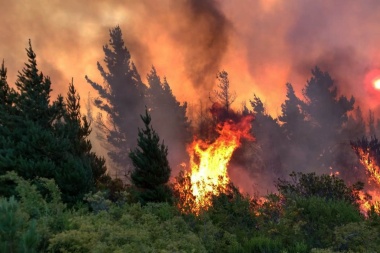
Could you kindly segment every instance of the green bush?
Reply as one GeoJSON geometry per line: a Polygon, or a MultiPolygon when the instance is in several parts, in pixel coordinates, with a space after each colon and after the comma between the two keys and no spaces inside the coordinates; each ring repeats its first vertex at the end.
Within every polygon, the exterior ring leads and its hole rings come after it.
{"type": "Polygon", "coordinates": [[[142,206],[138,204],[111,205],[108,211],[103,211],[76,216],[71,219],[69,229],[55,235],[50,241],[49,250],[53,252],[207,252],[198,236],[191,231],[182,217],[176,214],[175,208],[166,203],[159,204],[149,203],[148,205],[142,206]]]}

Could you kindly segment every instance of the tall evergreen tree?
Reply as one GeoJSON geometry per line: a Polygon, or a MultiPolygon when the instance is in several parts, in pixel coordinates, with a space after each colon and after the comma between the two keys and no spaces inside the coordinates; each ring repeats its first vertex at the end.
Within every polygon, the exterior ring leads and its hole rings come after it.
{"type": "Polygon", "coordinates": [[[285,101],[281,106],[282,110],[282,114],[277,118],[282,122],[281,126],[285,134],[289,140],[296,141],[299,137],[302,138],[301,131],[303,132],[305,125],[305,116],[302,112],[300,108],[302,102],[296,95],[292,85],[289,83],[286,84],[287,89],[287,93],[286,95],[287,99],[285,101]]]}
{"type": "Polygon", "coordinates": [[[348,140],[342,136],[344,124],[348,121],[348,114],[354,107],[355,100],[352,96],[349,100],[346,96],[338,96],[337,88],[334,81],[327,72],[323,72],[316,66],[312,71],[312,78],[308,80],[303,92],[306,101],[302,105],[302,109],[306,114],[311,125],[310,130],[310,146],[314,148],[314,161],[310,161],[309,163],[313,169],[322,169],[323,172],[328,173],[330,168],[337,166],[335,158],[342,149],[342,145],[348,146],[348,140]]]}
{"type": "Polygon", "coordinates": [[[37,66],[36,55],[32,49],[31,42],[29,39],[29,48],[27,49],[28,63],[25,63],[24,69],[19,74],[16,83],[17,90],[19,91],[19,96],[17,96],[17,108],[26,119],[35,122],[44,127],[49,128],[54,120],[55,120],[60,116],[59,112],[62,108],[62,98],[54,102],[52,107],[50,103],[51,82],[49,77],[43,75],[43,73],[38,70],[37,66]]]}
{"type": "Polygon", "coordinates": [[[88,138],[91,132],[90,124],[87,120],[87,116],[81,116],[80,107],[80,97],[77,93],[72,80],[72,82],[69,85],[69,90],[67,94],[65,107],[66,111],[64,118],[66,128],[68,136],[71,142],[72,148],[71,153],[76,155],[80,157],[90,168],[92,172],[92,175],[96,185],[99,186],[110,180],[105,174],[107,170],[104,159],[97,156],[92,150],[92,144],[88,138]]]}
{"type": "Polygon", "coordinates": [[[167,157],[168,153],[168,149],[162,142],[160,145],[160,138],[151,125],[151,117],[146,109],[145,115],[141,115],[141,118],[146,128],[138,130],[138,147],[129,153],[129,156],[133,162],[134,168],[131,174],[131,179],[133,184],[137,189],[137,198],[141,203],[154,202],[160,202],[171,201],[171,191],[167,184],[170,177],[171,171],[167,157]]]}
{"type": "Polygon", "coordinates": [[[260,166],[259,171],[268,176],[271,181],[273,176],[278,177],[282,172],[283,167],[281,155],[283,152],[283,145],[284,137],[282,136],[280,127],[276,119],[275,119],[267,113],[266,113],[264,104],[258,96],[254,95],[254,98],[250,102],[253,112],[255,119],[252,123],[252,133],[256,140],[256,145],[258,145],[257,151],[260,153],[261,161],[257,162],[257,165],[260,166]]]}
{"type": "MultiPolygon", "coordinates": [[[[14,94],[15,98],[8,114],[4,113],[4,106],[0,106],[0,122],[9,122],[1,125],[0,146],[0,175],[10,171],[15,171],[23,178],[35,180],[41,177],[55,179],[62,193],[62,199],[67,203],[72,204],[83,199],[84,194],[95,188],[95,180],[103,177],[105,172],[104,161],[91,152],[91,144],[86,138],[89,133],[89,126],[85,119],[81,119],[79,101],[79,97],[71,83],[66,105],[61,95],[56,101],[50,102],[50,79],[38,71],[36,57],[29,40],[29,46],[27,50],[28,60],[16,83],[18,92],[14,94]]],[[[9,186],[7,189],[0,189],[2,194],[12,194],[9,186]]]]}
{"type": "Polygon", "coordinates": [[[3,106],[7,106],[9,110],[10,105],[11,106],[12,106],[14,98],[14,90],[9,87],[7,80],[7,68],[5,68],[4,61],[3,59],[3,61],[0,70],[0,105],[3,106]]]}
{"type": "Polygon", "coordinates": [[[100,85],[90,79],[86,76],[87,82],[99,93],[99,97],[94,101],[97,108],[98,108],[108,116],[106,121],[102,120],[98,121],[99,125],[104,132],[108,145],[106,145],[109,151],[108,155],[116,165],[122,166],[126,166],[131,163],[128,157],[128,150],[135,146],[137,137],[136,130],[139,125],[139,115],[144,111],[144,96],[146,88],[142,82],[135,66],[131,60],[131,55],[124,43],[122,36],[122,32],[119,26],[110,30],[110,37],[109,44],[104,45],[103,49],[105,56],[104,60],[107,70],[98,62],[97,67],[105,83],[104,85],[100,85]]]}
{"type": "Polygon", "coordinates": [[[186,144],[191,140],[190,125],[189,119],[186,115],[187,109],[187,104],[186,102],[182,104],[178,102],[171,89],[165,77],[162,82],[153,66],[151,70],[147,77],[149,87],[147,94],[149,109],[149,111],[152,116],[152,122],[155,126],[155,129],[160,135],[171,150],[175,150],[172,156],[168,156],[172,166],[176,167],[183,162],[188,160],[186,149],[186,144]]]}
{"type": "Polygon", "coordinates": [[[311,121],[315,127],[322,129],[327,138],[329,138],[337,134],[342,126],[342,124],[346,122],[348,118],[348,112],[352,110],[355,102],[354,98],[347,99],[347,97],[343,96],[338,97],[337,87],[328,72],[323,72],[316,66],[312,71],[312,77],[305,86],[303,92],[306,102],[301,108],[309,115],[311,121]]]}

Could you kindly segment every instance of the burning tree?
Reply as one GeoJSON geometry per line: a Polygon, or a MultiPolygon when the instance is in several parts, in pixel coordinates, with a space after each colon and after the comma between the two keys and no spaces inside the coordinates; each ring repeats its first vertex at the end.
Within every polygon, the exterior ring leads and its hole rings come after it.
{"type": "MultiPolygon", "coordinates": [[[[350,143],[352,147],[359,159],[361,163],[364,167],[366,169],[366,173],[369,177],[369,183],[373,181],[378,188],[380,185],[380,144],[377,138],[373,137],[369,140],[365,137],[362,138],[350,143]]],[[[362,193],[361,195],[363,200],[362,209],[365,211],[372,209],[378,213],[380,213],[379,193],[375,190],[376,191],[370,191],[371,195],[366,194],[362,193]]]]}
{"type": "Polygon", "coordinates": [[[190,165],[191,171],[186,173],[182,173],[174,186],[179,202],[178,204],[180,209],[185,212],[192,212],[198,214],[202,209],[206,209],[212,205],[212,196],[217,195],[224,192],[230,181],[227,171],[227,167],[233,153],[241,144],[242,137],[253,141],[253,137],[249,134],[253,117],[250,115],[244,117],[238,122],[228,120],[218,125],[217,130],[219,136],[214,142],[210,143],[196,138],[188,147],[188,151],[190,155],[190,165]]]}

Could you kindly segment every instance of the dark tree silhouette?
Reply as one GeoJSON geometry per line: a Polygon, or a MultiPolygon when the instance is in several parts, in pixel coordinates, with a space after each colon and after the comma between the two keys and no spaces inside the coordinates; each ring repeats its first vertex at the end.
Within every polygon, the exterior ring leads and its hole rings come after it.
{"type": "Polygon", "coordinates": [[[115,164],[124,168],[130,164],[128,156],[128,150],[135,146],[137,137],[136,130],[139,125],[139,115],[144,111],[144,96],[146,88],[142,82],[135,66],[131,60],[131,55],[124,43],[122,36],[122,32],[119,26],[110,30],[110,36],[109,45],[105,45],[103,49],[105,56],[104,60],[107,70],[98,62],[97,64],[99,72],[104,80],[105,84],[101,85],[93,81],[86,76],[86,80],[94,89],[98,91],[99,96],[94,102],[99,109],[106,114],[106,121],[103,117],[99,117],[97,122],[104,134],[108,145],[105,145],[109,151],[108,155],[115,164]]]}
{"type": "Polygon", "coordinates": [[[347,97],[343,96],[338,97],[337,88],[335,85],[334,81],[327,72],[323,72],[316,66],[312,71],[312,78],[308,81],[303,90],[303,92],[306,102],[301,108],[310,116],[310,119],[314,126],[327,131],[323,131],[327,137],[335,136],[342,126],[342,124],[346,122],[348,118],[348,112],[352,110],[355,102],[354,98],[347,99],[347,97]]]}
{"type": "Polygon", "coordinates": [[[314,158],[309,163],[313,169],[320,169],[323,173],[328,173],[330,167],[336,167],[336,157],[342,151],[342,146],[349,147],[348,138],[342,135],[344,125],[348,119],[348,112],[354,109],[355,100],[352,96],[349,100],[344,96],[339,96],[334,81],[327,72],[323,72],[316,66],[312,71],[312,78],[308,80],[303,92],[306,101],[302,104],[301,108],[306,114],[307,119],[311,125],[309,132],[310,140],[309,147],[314,147],[314,158]]]}
{"type": "Polygon", "coordinates": [[[173,155],[168,157],[172,167],[177,167],[183,162],[188,160],[186,149],[186,145],[191,139],[190,126],[190,122],[186,115],[187,108],[187,104],[186,102],[181,105],[173,94],[171,89],[165,77],[162,82],[153,66],[150,72],[147,76],[147,79],[149,84],[149,88],[147,92],[147,100],[150,114],[152,115],[152,122],[155,126],[155,129],[171,150],[173,150],[173,155]]]}
{"type": "Polygon", "coordinates": [[[215,103],[220,104],[220,105],[223,109],[224,115],[221,115],[222,119],[217,120],[222,121],[229,116],[231,104],[235,101],[236,97],[236,93],[235,92],[231,92],[230,87],[230,83],[228,78],[228,74],[226,71],[222,71],[217,74],[217,78],[219,82],[217,86],[218,89],[213,91],[211,96],[211,94],[210,93],[210,98],[211,102],[215,104],[215,103]]]}
{"type": "Polygon", "coordinates": [[[250,102],[253,112],[255,119],[252,123],[252,134],[255,138],[255,145],[257,145],[257,151],[255,151],[259,153],[260,160],[256,162],[256,165],[259,166],[258,170],[267,176],[271,179],[276,175],[277,178],[282,172],[283,167],[281,155],[283,151],[283,145],[284,137],[282,136],[280,127],[276,119],[275,119],[267,113],[266,113],[264,104],[258,96],[254,95],[254,98],[250,102]]]}
{"type": "Polygon", "coordinates": [[[305,116],[302,112],[300,108],[302,102],[296,95],[292,85],[289,83],[286,84],[287,89],[286,100],[281,106],[282,110],[282,114],[277,118],[282,122],[281,126],[284,132],[286,137],[290,140],[295,141],[300,137],[302,138],[303,134],[299,134],[305,129],[305,116]]]}

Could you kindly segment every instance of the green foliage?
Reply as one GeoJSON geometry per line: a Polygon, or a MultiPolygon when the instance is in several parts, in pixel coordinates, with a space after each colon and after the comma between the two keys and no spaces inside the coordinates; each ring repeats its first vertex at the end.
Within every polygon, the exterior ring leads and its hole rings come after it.
{"type": "Polygon", "coordinates": [[[317,175],[314,173],[309,173],[305,174],[292,172],[290,175],[291,181],[279,179],[276,185],[279,192],[286,198],[292,198],[295,196],[310,197],[315,196],[323,198],[327,200],[340,200],[345,201],[354,205],[359,201],[358,191],[363,189],[363,184],[359,182],[349,187],[345,183],[342,179],[338,178],[334,175],[330,176],[325,174],[321,175],[317,175]]]}
{"type": "Polygon", "coordinates": [[[336,228],[334,232],[334,240],[332,246],[335,250],[342,252],[346,252],[350,251],[355,252],[380,252],[380,245],[379,228],[374,227],[366,222],[356,222],[354,223],[349,223],[345,225],[336,228]]]}
{"type": "MultiPolygon", "coordinates": [[[[85,117],[81,118],[79,98],[72,82],[65,102],[61,95],[54,101],[50,102],[51,83],[49,78],[45,76],[38,70],[36,56],[29,40],[29,46],[26,50],[28,59],[23,70],[19,73],[16,85],[18,93],[8,87],[6,80],[6,70],[3,65],[0,71],[0,95],[4,100],[0,105],[0,176],[9,171],[16,171],[22,178],[35,180],[39,177],[54,179],[61,191],[64,202],[72,204],[83,200],[84,194],[110,180],[105,174],[106,170],[104,159],[98,157],[95,153],[91,151],[92,147],[90,142],[87,138],[90,133],[90,126],[85,117]]],[[[0,190],[0,195],[9,197],[14,194],[14,184],[6,182],[0,190]]]]}
{"type": "Polygon", "coordinates": [[[40,239],[36,231],[36,220],[29,220],[29,215],[21,209],[20,204],[16,201],[14,197],[8,199],[0,198],[0,250],[5,253],[8,252],[37,252],[37,246],[40,241],[40,239]]]}
{"type": "Polygon", "coordinates": [[[291,202],[287,202],[287,206],[284,207],[284,213],[280,220],[276,230],[271,230],[281,238],[283,243],[286,247],[294,245],[294,242],[299,242],[307,245],[308,249],[329,247],[332,243],[334,234],[334,229],[339,226],[353,222],[359,222],[363,218],[355,206],[341,200],[327,200],[320,197],[312,196],[307,198],[303,197],[299,197],[293,198],[291,202]]]}
{"type": "Polygon", "coordinates": [[[281,253],[283,248],[281,243],[278,239],[274,239],[262,236],[257,236],[259,237],[254,237],[248,240],[243,246],[243,250],[239,252],[243,252],[250,253],[248,252],[255,253],[281,253]]]}
{"type": "Polygon", "coordinates": [[[198,237],[190,231],[188,226],[182,218],[174,213],[176,212],[174,208],[165,203],[161,204],[156,204],[150,203],[143,207],[139,204],[117,206],[112,205],[108,212],[103,212],[89,214],[75,217],[71,221],[71,228],[61,233],[54,236],[50,241],[49,251],[58,252],[206,252],[198,237]]]}
{"type": "Polygon", "coordinates": [[[226,191],[222,193],[217,196],[213,196],[212,201],[212,206],[206,211],[213,223],[215,225],[225,230],[232,234],[236,235],[239,241],[242,242],[241,239],[246,238],[253,236],[256,232],[257,228],[257,224],[253,208],[249,196],[243,196],[235,186],[232,183],[227,186],[226,191]]]}
{"type": "Polygon", "coordinates": [[[49,238],[55,234],[67,228],[68,221],[70,214],[66,210],[66,206],[62,203],[59,189],[53,180],[39,178],[37,185],[18,176],[13,171],[0,177],[1,183],[5,180],[15,182],[18,201],[14,195],[8,199],[2,198],[0,201],[0,234],[1,242],[5,242],[0,246],[5,250],[0,252],[44,252],[47,248],[49,238]],[[44,197],[41,193],[41,189],[37,188],[44,188],[44,197]]]}
{"type": "Polygon", "coordinates": [[[150,124],[151,118],[146,108],[145,116],[141,115],[141,118],[145,125],[145,129],[139,129],[138,147],[129,154],[134,166],[134,169],[131,174],[131,178],[132,182],[136,188],[137,199],[142,203],[171,201],[172,195],[171,190],[167,184],[170,176],[171,170],[167,158],[168,149],[164,144],[160,144],[160,139],[157,133],[152,128],[150,124]]]}

